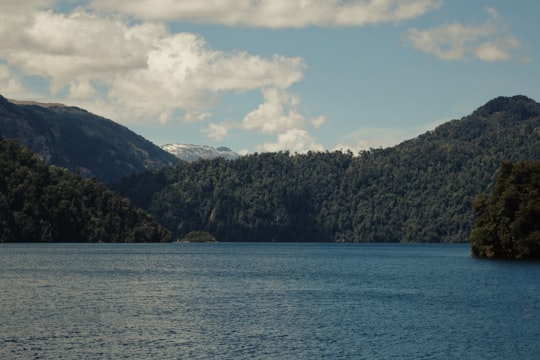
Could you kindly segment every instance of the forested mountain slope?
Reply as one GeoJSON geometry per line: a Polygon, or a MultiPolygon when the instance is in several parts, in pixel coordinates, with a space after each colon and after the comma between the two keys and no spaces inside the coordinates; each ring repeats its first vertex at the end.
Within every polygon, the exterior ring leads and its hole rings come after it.
{"type": "Polygon", "coordinates": [[[64,167],[74,171],[78,171],[85,177],[93,176],[102,181],[107,182],[117,181],[122,177],[129,174],[176,164],[180,161],[172,155],[121,125],[78,108],[65,106],[60,104],[45,104],[33,102],[8,101],[0,95],[0,136],[9,139],[14,139],[36,153],[48,164],[64,167]]]}
{"type": "Polygon", "coordinates": [[[219,159],[197,162],[131,176],[113,187],[135,204],[147,210],[178,238],[193,230],[202,230],[212,232],[219,241],[291,241],[468,242],[474,219],[471,203],[477,194],[488,193],[501,161],[540,160],[540,104],[523,96],[496,98],[466,117],[443,124],[434,130],[394,147],[361,152],[357,157],[350,153],[335,152],[299,154],[277,153],[252,154],[233,161],[219,159]]]}
{"type": "Polygon", "coordinates": [[[148,242],[171,241],[170,233],[155,222],[142,210],[133,208],[128,200],[121,198],[94,179],[83,179],[65,169],[45,165],[34,153],[12,141],[3,140],[0,136],[0,242],[148,242]]]}

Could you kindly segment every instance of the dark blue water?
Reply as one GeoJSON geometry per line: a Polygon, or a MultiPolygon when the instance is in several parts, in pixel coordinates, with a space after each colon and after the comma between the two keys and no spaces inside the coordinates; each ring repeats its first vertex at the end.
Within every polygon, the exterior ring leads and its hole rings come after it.
{"type": "Polygon", "coordinates": [[[84,244],[0,244],[0,358],[45,359],[101,358],[276,359],[540,359],[540,264],[478,260],[469,257],[469,245],[239,244],[216,244],[84,244]]]}

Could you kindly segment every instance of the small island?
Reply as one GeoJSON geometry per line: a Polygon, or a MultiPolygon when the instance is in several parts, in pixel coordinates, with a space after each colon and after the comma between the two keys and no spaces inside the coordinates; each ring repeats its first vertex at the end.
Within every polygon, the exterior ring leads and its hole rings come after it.
{"type": "Polygon", "coordinates": [[[184,243],[215,243],[219,242],[217,240],[211,233],[203,231],[191,231],[182,238],[177,241],[177,242],[184,243]]]}

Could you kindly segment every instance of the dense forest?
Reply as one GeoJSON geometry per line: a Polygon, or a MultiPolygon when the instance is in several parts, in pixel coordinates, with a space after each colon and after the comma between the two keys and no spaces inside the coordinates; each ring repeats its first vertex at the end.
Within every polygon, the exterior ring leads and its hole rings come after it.
{"type": "Polygon", "coordinates": [[[339,152],[310,152],[306,154],[272,153],[253,154],[233,161],[221,159],[199,161],[130,176],[113,186],[115,190],[131,199],[132,203],[148,211],[178,239],[195,230],[211,232],[219,241],[304,241],[371,242],[467,242],[474,223],[473,200],[479,193],[489,193],[501,161],[540,160],[540,104],[523,96],[496,98],[466,117],[443,124],[432,131],[394,147],[383,149],[373,149],[356,154],[339,152]]]}
{"type": "Polygon", "coordinates": [[[120,197],[95,179],[84,179],[63,168],[46,165],[32,152],[14,142],[0,138],[0,242],[148,242],[171,241],[171,234],[155,222],[144,212],[131,206],[128,200],[120,197]]]}
{"type": "Polygon", "coordinates": [[[514,164],[506,161],[501,166],[494,186],[490,195],[480,195],[475,199],[474,208],[478,215],[471,236],[471,244],[472,254],[477,257],[521,259],[526,258],[540,258],[540,162],[522,162],[514,164]]]}

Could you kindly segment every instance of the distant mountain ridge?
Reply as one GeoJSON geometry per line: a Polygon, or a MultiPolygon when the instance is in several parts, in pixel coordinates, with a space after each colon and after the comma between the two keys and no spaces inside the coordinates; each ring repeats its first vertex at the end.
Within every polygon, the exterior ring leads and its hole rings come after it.
{"type": "Polygon", "coordinates": [[[83,177],[95,177],[104,182],[112,182],[132,173],[174,165],[180,162],[177,158],[124,126],[79,108],[60,104],[10,100],[0,96],[0,135],[7,139],[13,139],[36,153],[48,164],[64,167],[80,173],[83,177]]]}
{"type": "Polygon", "coordinates": [[[182,160],[188,162],[195,161],[201,159],[208,160],[218,158],[223,158],[229,160],[235,160],[241,156],[226,147],[221,147],[215,148],[210,146],[204,145],[182,144],[166,144],[160,147],[182,160]]]}

